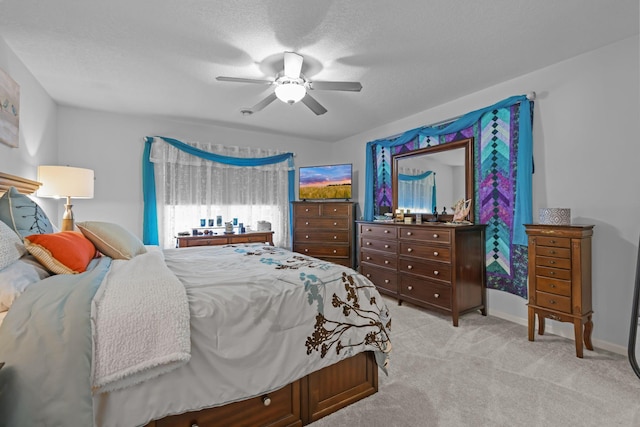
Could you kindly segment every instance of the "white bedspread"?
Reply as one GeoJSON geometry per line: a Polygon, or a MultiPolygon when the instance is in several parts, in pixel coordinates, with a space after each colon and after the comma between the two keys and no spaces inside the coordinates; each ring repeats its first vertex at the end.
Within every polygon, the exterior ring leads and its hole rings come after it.
{"type": "Polygon", "coordinates": [[[386,305],[371,282],[351,269],[277,248],[254,244],[229,247],[199,247],[164,250],[166,263],[185,286],[191,315],[191,358],[188,363],[170,372],[128,388],[94,396],[94,418],[98,427],[143,425],[153,419],[241,400],[275,390],[312,372],[363,351],[372,350],[377,352],[379,366],[384,367],[386,356],[391,347],[387,335],[390,322],[386,305]]]}

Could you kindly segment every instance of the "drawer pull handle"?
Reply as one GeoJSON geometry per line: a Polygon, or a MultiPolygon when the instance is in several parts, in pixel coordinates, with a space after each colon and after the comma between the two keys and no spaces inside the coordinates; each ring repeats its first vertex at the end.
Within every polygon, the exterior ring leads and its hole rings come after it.
{"type": "Polygon", "coordinates": [[[407,289],[408,291],[412,291],[413,290],[413,286],[408,286],[407,289]]]}
{"type": "Polygon", "coordinates": [[[440,236],[437,234],[433,234],[433,238],[437,238],[436,239],[440,236]]]}
{"type": "Polygon", "coordinates": [[[371,245],[371,242],[367,241],[366,244],[367,245],[371,245]]]}
{"type": "Polygon", "coordinates": [[[384,232],[386,234],[390,233],[388,232],[390,231],[385,229],[384,232]]]}
{"type": "Polygon", "coordinates": [[[440,297],[440,294],[436,293],[435,292],[434,296],[436,299],[440,297]]]}
{"type": "Polygon", "coordinates": [[[550,253],[550,254],[554,255],[552,254],[556,254],[557,253],[553,250],[551,250],[550,253]]]}
{"type": "Polygon", "coordinates": [[[338,239],[337,238],[337,236],[334,236],[334,240],[338,239]]]}
{"type": "Polygon", "coordinates": [[[554,288],[557,286],[555,284],[551,283],[549,285],[550,288],[554,288]]]}
{"type": "Polygon", "coordinates": [[[334,208],[334,212],[337,212],[337,210],[338,209],[334,208]]]}
{"type": "Polygon", "coordinates": [[[434,276],[438,276],[439,275],[439,271],[436,270],[433,272],[434,276]]]}
{"type": "Polygon", "coordinates": [[[413,266],[412,265],[408,265],[407,268],[409,270],[413,269],[413,266]]]}
{"type": "Polygon", "coordinates": [[[307,212],[309,212],[309,209],[307,208],[304,210],[307,212]]]}
{"type": "Polygon", "coordinates": [[[413,249],[412,248],[408,248],[407,251],[408,253],[409,251],[409,253],[413,251],[413,249]]]}
{"type": "Polygon", "coordinates": [[[372,230],[373,229],[367,228],[366,231],[371,232],[372,230]]]}
{"type": "Polygon", "coordinates": [[[371,276],[371,274],[367,273],[366,276],[368,278],[372,277],[371,276]]]}
{"type": "Polygon", "coordinates": [[[333,252],[334,254],[337,253],[337,250],[334,249],[333,252]]]}
{"type": "Polygon", "coordinates": [[[336,226],[337,226],[337,222],[334,222],[333,225],[336,226]]]}
{"type": "Polygon", "coordinates": [[[437,257],[439,254],[437,251],[434,251],[433,255],[437,257]]]}
{"type": "Polygon", "coordinates": [[[551,244],[555,244],[557,242],[555,240],[551,240],[550,242],[551,244]]]}
{"type": "Polygon", "coordinates": [[[389,260],[385,260],[384,262],[385,264],[389,264],[389,260]]]}
{"type": "Polygon", "coordinates": [[[411,236],[412,235],[412,231],[411,233],[410,231],[406,233],[408,235],[406,236],[411,236]]]}
{"type": "Polygon", "coordinates": [[[267,395],[266,395],[262,397],[262,401],[264,406],[269,406],[271,403],[271,398],[267,395]]]}
{"type": "Polygon", "coordinates": [[[304,251],[307,252],[308,252],[308,249],[305,248],[304,251]]]}
{"type": "Polygon", "coordinates": [[[310,237],[307,235],[305,235],[305,238],[307,239],[310,237]]]}
{"type": "Polygon", "coordinates": [[[555,275],[555,272],[554,271],[550,271],[549,274],[551,275],[555,275]]]}
{"type": "Polygon", "coordinates": [[[554,260],[550,260],[549,263],[553,265],[554,263],[555,265],[555,261],[554,260]]]}
{"type": "Polygon", "coordinates": [[[390,246],[387,244],[385,244],[384,247],[388,249],[390,246]]]}
{"type": "Polygon", "coordinates": [[[389,279],[385,279],[384,283],[385,282],[387,284],[391,281],[389,279]]]}
{"type": "Polygon", "coordinates": [[[309,225],[309,224],[308,220],[306,223],[305,221],[305,225],[309,225]]]}
{"type": "Polygon", "coordinates": [[[191,426],[192,427],[198,427],[200,426],[196,423],[192,423],[191,426]]]}
{"type": "Polygon", "coordinates": [[[554,304],[556,304],[556,301],[554,300],[549,300],[549,303],[553,305],[554,304]]]}
{"type": "Polygon", "coordinates": [[[367,256],[366,258],[367,260],[371,260],[371,257],[367,256]]]}

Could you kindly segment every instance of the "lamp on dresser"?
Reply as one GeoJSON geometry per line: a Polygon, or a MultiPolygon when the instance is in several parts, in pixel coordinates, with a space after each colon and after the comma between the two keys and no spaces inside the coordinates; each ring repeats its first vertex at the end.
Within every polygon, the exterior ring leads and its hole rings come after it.
{"type": "Polygon", "coordinates": [[[89,199],[94,197],[94,171],[89,169],[65,166],[43,165],[38,167],[38,180],[42,185],[37,192],[37,197],[44,197],[57,198],[66,197],[65,211],[63,215],[61,230],[68,231],[74,229],[74,219],[71,202],[71,198],[89,199]]]}

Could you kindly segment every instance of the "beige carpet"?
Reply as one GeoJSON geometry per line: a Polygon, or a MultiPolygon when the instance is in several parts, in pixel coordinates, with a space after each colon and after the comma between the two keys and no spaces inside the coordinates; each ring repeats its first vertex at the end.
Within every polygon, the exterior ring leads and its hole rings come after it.
{"type": "MultiPolygon", "coordinates": [[[[593,351],[585,350],[584,359],[576,358],[574,341],[552,335],[536,336],[536,342],[527,341],[527,327],[497,318],[473,313],[461,317],[458,328],[453,327],[449,318],[409,305],[398,306],[395,300],[386,299],[392,315],[391,341],[394,347],[388,377],[381,372],[378,393],[311,424],[313,427],[360,426],[364,427],[469,426],[640,426],[640,380],[633,372],[626,357],[597,348],[593,351]]],[[[597,329],[597,316],[593,324],[597,329]]]]}

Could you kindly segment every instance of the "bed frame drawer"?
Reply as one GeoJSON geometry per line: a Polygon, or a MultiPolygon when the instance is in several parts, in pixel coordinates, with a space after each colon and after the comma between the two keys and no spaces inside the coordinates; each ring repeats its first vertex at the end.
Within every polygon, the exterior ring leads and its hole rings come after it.
{"type": "Polygon", "coordinates": [[[190,413],[172,416],[156,421],[155,427],[176,427],[180,426],[189,427],[196,425],[200,427],[262,426],[277,427],[287,427],[302,426],[301,409],[300,380],[271,393],[243,401],[190,413]]]}

